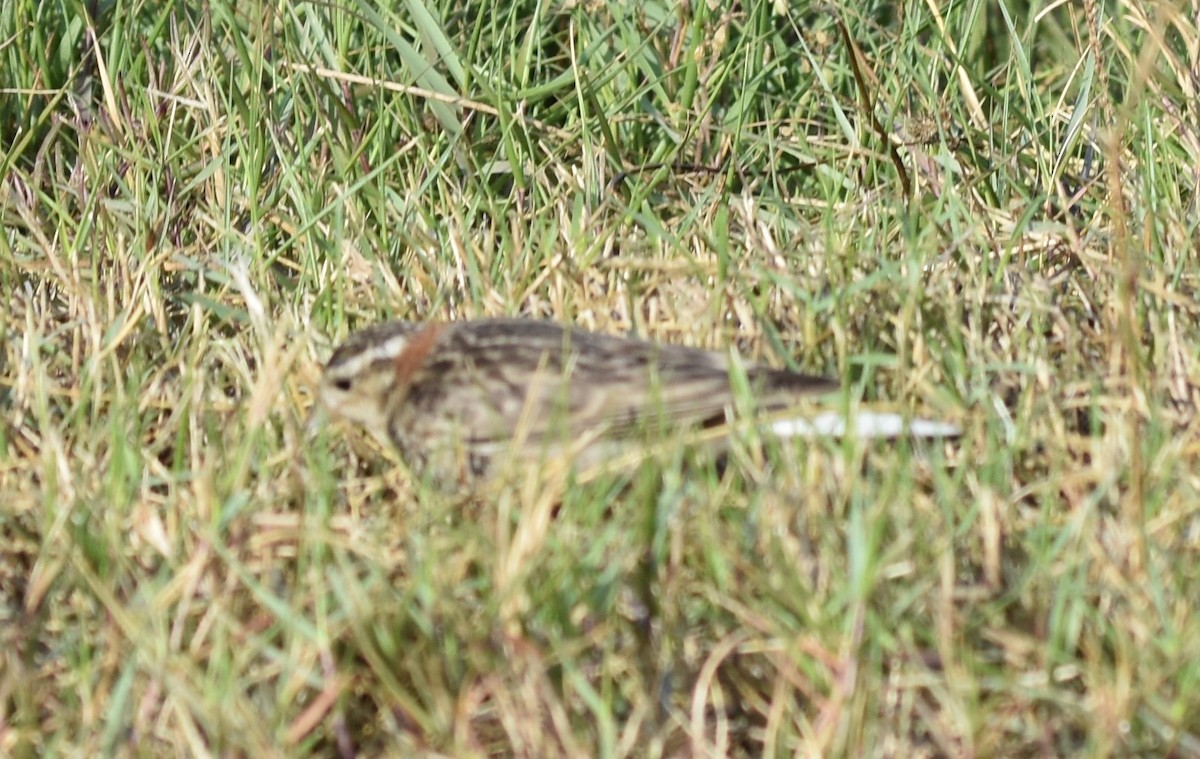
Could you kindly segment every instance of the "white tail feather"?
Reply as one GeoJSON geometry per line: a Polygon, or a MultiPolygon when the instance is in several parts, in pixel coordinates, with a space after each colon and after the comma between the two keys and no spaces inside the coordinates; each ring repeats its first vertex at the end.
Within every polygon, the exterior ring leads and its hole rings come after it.
{"type": "Polygon", "coordinates": [[[849,436],[861,439],[876,438],[893,438],[903,436],[926,438],[953,437],[961,434],[962,429],[953,423],[920,419],[910,419],[895,413],[860,411],[847,416],[838,412],[824,412],[809,417],[785,419],[773,422],[769,428],[772,433],[780,437],[799,437],[803,438],[834,437],[839,438],[849,436]]]}

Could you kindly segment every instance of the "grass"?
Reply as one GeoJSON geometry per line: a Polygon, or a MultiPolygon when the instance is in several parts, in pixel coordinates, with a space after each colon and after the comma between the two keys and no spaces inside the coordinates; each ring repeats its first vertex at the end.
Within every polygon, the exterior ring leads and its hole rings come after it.
{"type": "Polygon", "coordinates": [[[388,11],[364,2],[153,4],[13,1],[0,12],[0,287],[0,755],[724,756],[1200,755],[1200,463],[1196,165],[1200,164],[1194,66],[1200,31],[1171,5],[839,4],[404,3],[388,11]],[[332,430],[310,442],[302,430],[322,360],[351,328],[386,318],[453,319],[516,313],[718,349],[843,378],[846,398],[960,421],[966,434],[950,445],[741,442],[724,470],[679,449],[604,478],[520,485],[463,503],[426,490],[364,436],[332,430]]]}

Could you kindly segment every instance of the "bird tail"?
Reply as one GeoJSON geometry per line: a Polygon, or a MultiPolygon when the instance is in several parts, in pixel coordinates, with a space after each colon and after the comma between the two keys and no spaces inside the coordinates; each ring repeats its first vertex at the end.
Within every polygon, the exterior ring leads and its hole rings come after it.
{"type": "Polygon", "coordinates": [[[767,428],[773,434],[782,438],[792,437],[809,439],[826,437],[841,438],[850,437],[862,439],[910,437],[919,438],[944,438],[961,436],[962,430],[958,425],[948,422],[923,419],[912,419],[896,413],[867,411],[860,410],[847,414],[829,411],[806,416],[779,419],[770,423],[767,428]]]}

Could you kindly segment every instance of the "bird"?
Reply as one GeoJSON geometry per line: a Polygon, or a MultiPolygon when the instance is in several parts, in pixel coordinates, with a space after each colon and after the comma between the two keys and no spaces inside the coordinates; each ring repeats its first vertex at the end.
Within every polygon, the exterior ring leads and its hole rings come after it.
{"type": "MultiPolygon", "coordinates": [[[[523,318],[493,318],[445,322],[388,321],[360,329],[335,348],[322,373],[317,394],[318,416],[360,426],[397,451],[409,470],[443,489],[470,489],[492,478],[504,460],[546,461],[547,457],[566,456],[578,467],[597,465],[646,437],[726,425],[739,411],[739,384],[747,390],[755,414],[784,411],[811,397],[830,396],[840,384],[827,378],[741,361],[733,354],[590,331],[552,321],[523,318]]],[[[859,412],[851,421],[836,411],[812,416],[775,419],[767,429],[781,437],[812,437],[829,435],[946,437],[960,434],[956,424],[906,419],[896,414],[859,412]]]]}

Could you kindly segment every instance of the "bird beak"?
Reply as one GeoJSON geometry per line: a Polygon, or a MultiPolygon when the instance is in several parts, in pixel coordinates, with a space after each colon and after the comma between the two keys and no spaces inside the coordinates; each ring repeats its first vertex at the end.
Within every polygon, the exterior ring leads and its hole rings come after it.
{"type": "Polygon", "coordinates": [[[329,417],[324,405],[318,401],[311,407],[305,427],[305,435],[308,440],[313,439],[329,421],[329,417]]]}

